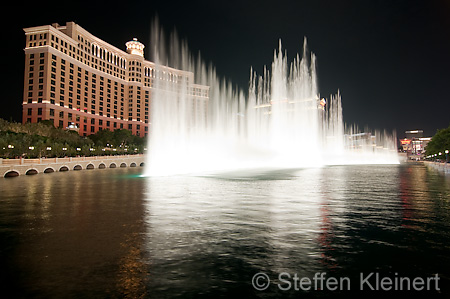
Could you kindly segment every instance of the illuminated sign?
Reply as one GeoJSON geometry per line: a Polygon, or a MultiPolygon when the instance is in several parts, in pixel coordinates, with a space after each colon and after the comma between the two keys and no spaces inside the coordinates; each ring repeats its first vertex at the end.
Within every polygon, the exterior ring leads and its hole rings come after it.
{"type": "Polygon", "coordinates": [[[409,145],[411,142],[411,140],[405,138],[405,139],[400,140],[401,144],[404,145],[409,145]]]}

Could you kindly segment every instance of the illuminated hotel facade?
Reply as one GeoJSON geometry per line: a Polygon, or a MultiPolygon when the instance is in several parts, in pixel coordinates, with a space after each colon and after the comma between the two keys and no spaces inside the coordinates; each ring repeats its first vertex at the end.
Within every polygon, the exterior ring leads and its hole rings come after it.
{"type": "Polygon", "coordinates": [[[54,24],[28,28],[24,29],[26,38],[23,106],[23,123],[50,120],[57,127],[67,128],[72,125],[77,127],[80,135],[86,136],[102,130],[128,129],[136,136],[145,136],[149,133],[151,96],[156,80],[166,80],[172,83],[183,82],[188,88],[188,94],[195,98],[196,111],[206,111],[208,99],[209,86],[194,84],[194,73],[166,67],[156,67],[154,63],[144,59],[144,45],[135,39],[126,43],[126,51],[121,50],[101,40],[73,22],[67,22],[65,26],[54,24]]]}

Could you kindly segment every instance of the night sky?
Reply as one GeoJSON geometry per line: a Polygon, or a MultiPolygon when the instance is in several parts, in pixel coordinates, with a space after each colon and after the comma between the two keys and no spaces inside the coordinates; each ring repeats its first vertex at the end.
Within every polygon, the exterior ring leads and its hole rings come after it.
{"type": "Polygon", "coordinates": [[[403,131],[411,129],[423,129],[426,135],[433,135],[438,128],[449,127],[450,120],[450,1],[311,1],[243,1],[183,1],[162,0],[150,1],[44,1],[8,3],[8,9],[3,10],[1,59],[2,87],[0,117],[20,121],[22,102],[25,36],[22,28],[49,24],[57,22],[63,25],[67,21],[73,21],[103,40],[125,51],[125,42],[136,37],[148,47],[151,24],[156,14],[166,31],[176,29],[181,37],[187,40],[192,53],[200,51],[206,62],[211,62],[216,66],[218,74],[229,79],[243,89],[247,90],[250,67],[261,73],[264,65],[270,65],[280,37],[291,61],[297,52],[301,52],[303,37],[307,36],[309,49],[317,55],[320,96],[328,97],[340,90],[343,100],[344,118],[346,122],[377,129],[396,130],[398,137],[403,137],[403,131]]]}

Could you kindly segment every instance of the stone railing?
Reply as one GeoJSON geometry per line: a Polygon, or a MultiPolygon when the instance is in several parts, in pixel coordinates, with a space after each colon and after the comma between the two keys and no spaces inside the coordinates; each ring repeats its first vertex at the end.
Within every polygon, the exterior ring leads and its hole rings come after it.
{"type": "Polygon", "coordinates": [[[58,171],[78,170],[87,169],[98,169],[122,167],[131,167],[144,166],[145,158],[144,154],[138,154],[136,155],[126,155],[104,156],[73,157],[57,158],[22,159],[0,159],[0,174],[4,177],[10,177],[24,174],[28,175],[42,173],[48,173],[58,171]]]}
{"type": "Polygon", "coordinates": [[[424,161],[425,165],[426,165],[437,170],[446,174],[450,174],[450,163],[440,162],[434,162],[424,161]]]}

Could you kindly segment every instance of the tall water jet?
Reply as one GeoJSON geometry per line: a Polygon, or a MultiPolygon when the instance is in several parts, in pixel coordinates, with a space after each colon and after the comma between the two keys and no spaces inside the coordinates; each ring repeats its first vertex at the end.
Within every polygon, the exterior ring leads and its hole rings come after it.
{"type": "Polygon", "coordinates": [[[274,59],[270,69],[264,68],[262,76],[251,70],[248,95],[233,87],[231,83],[218,77],[214,68],[202,62],[200,56],[196,59],[190,54],[185,43],[179,43],[177,37],[173,36],[169,51],[165,50],[161,30],[153,30],[153,56],[156,65],[151,102],[151,120],[146,175],[201,174],[247,169],[272,169],[314,167],[337,164],[349,164],[398,163],[394,136],[378,132],[360,132],[354,127],[345,128],[340,92],[322,100],[318,91],[315,54],[308,54],[306,39],[304,39],[302,56],[297,55],[290,65],[279,40],[279,49],[274,51],[274,59]],[[168,57],[162,54],[170,52],[168,57]]]}

